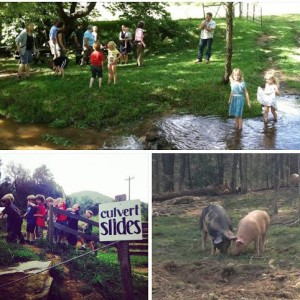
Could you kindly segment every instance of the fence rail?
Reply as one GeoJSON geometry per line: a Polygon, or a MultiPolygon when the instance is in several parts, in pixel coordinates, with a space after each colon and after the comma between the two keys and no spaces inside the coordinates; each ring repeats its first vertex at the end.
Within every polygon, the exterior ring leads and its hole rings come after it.
{"type": "MultiPolygon", "coordinates": [[[[61,210],[55,207],[50,206],[49,211],[49,221],[50,221],[48,225],[49,229],[49,241],[53,241],[54,230],[55,228],[64,232],[85,238],[89,238],[96,242],[103,244],[108,244],[111,242],[101,242],[98,235],[94,234],[88,235],[80,231],[77,231],[66,226],[53,221],[53,214],[59,214],[64,215],[70,218],[76,219],[99,228],[99,223],[95,221],[72,213],[68,211],[61,210]]],[[[132,240],[128,241],[129,245],[129,255],[144,256],[148,256],[148,222],[142,222],[142,230],[143,240],[132,240]]],[[[111,246],[114,247],[118,246],[111,246]]]]}

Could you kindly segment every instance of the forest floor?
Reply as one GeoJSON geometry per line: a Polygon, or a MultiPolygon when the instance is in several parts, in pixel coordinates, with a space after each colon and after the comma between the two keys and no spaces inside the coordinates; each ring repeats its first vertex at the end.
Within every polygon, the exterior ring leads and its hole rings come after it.
{"type": "Polygon", "coordinates": [[[287,188],[280,189],[278,205],[279,214],[271,215],[274,196],[274,190],[254,192],[244,195],[230,195],[210,197],[191,197],[189,202],[186,197],[182,203],[179,198],[165,201],[161,203],[153,202],[153,300],[164,299],[242,299],[247,300],[262,299],[300,299],[300,282],[299,278],[300,272],[300,228],[298,221],[296,205],[297,193],[287,188]],[[271,216],[271,225],[267,239],[265,252],[260,256],[255,255],[252,244],[247,248],[246,252],[237,257],[218,254],[214,256],[210,256],[210,241],[204,254],[200,247],[199,217],[204,207],[210,204],[218,204],[224,206],[231,217],[235,230],[240,219],[250,211],[256,209],[265,209],[271,216]]]}

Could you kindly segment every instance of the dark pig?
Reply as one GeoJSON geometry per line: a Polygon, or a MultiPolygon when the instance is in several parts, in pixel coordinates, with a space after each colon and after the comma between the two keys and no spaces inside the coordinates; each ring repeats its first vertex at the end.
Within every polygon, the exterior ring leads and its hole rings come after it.
{"type": "Polygon", "coordinates": [[[207,234],[210,236],[212,244],[211,250],[211,254],[214,255],[217,249],[222,253],[226,254],[231,243],[231,240],[235,238],[233,232],[232,224],[230,219],[226,211],[222,206],[216,205],[210,205],[205,207],[200,218],[200,227],[202,238],[202,248],[204,252],[206,249],[206,244],[207,234]]]}
{"type": "Polygon", "coordinates": [[[233,255],[237,255],[243,252],[250,243],[254,242],[254,247],[257,254],[261,254],[264,250],[264,246],[265,244],[266,238],[270,223],[270,217],[266,211],[258,210],[254,210],[247,215],[239,222],[236,236],[237,236],[232,248],[231,253],[233,255]]]}

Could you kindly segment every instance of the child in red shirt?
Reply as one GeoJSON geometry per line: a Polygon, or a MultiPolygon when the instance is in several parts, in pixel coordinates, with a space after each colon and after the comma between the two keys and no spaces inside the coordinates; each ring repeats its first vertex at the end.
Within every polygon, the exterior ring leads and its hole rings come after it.
{"type": "Polygon", "coordinates": [[[34,215],[36,218],[36,238],[38,239],[42,239],[43,237],[43,231],[45,227],[46,210],[44,205],[45,199],[44,195],[38,194],[37,196],[36,194],[37,210],[37,211],[35,215],[34,215]]]}
{"type": "Polygon", "coordinates": [[[91,88],[96,77],[98,74],[99,82],[99,88],[101,87],[103,75],[102,68],[103,70],[103,64],[105,60],[105,58],[103,54],[100,50],[100,44],[99,42],[95,42],[93,46],[94,51],[92,53],[90,57],[90,61],[92,77],[91,76],[90,81],[89,88],[91,88]]]}

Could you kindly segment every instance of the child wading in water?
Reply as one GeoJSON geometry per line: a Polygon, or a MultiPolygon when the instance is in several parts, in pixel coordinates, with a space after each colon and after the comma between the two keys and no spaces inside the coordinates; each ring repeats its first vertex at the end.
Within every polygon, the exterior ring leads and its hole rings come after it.
{"type": "Polygon", "coordinates": [[[277,120],[277,115],[276,111],[277,107],[277,97],[275,97],[280,95],[277,79],[272,71],[267,71],[264,77],[266,81],[265,88],[262,95],[262,103],[264,106],[264,122],[267,123],[268,121],[268,115],[270,108],[272,113],[274,117],[274,122],[278,121],[277,120]]]}
{"type": "Polygon", "coordinates": [[[116,84],[117,78],[117,61],[121,58],[122,54],[116,49],[116,44],[112,41],[111,41],[107,44],[108,50],[108,57],[107,55],[108,63],[108,84],[111,82],[112,76],[114,80],[114,84],[116,84]]]}
{"type": "Polygon", "coordinates": [[[99,88],[101,87],[103,75],[103,64],[105,60],[105,58],[103,54],[100,50],[100,44],[99,42],[95,42],[93,46],[94,51],[92,53],[90,57],[91,70],[92,76],[90,79],[90,82],[89,87],[91,88],[96,77],[98,74],[99,82],[99,88]]]}
{"type": "Polygon", "coordinates": [[[237,129],[241,130],[243,121],[242,118],[244,106],[245,98],[246,97],[248,107],[251,108],[251,105],[248,92],[246,88],[246,84],[245,84],[241,70],[236,68],[232,72],[230,76],[231,91],[228,103],[230,105],[229,108],[229,116],[233,116],[235,117],[236,127],[237,129]]]}

